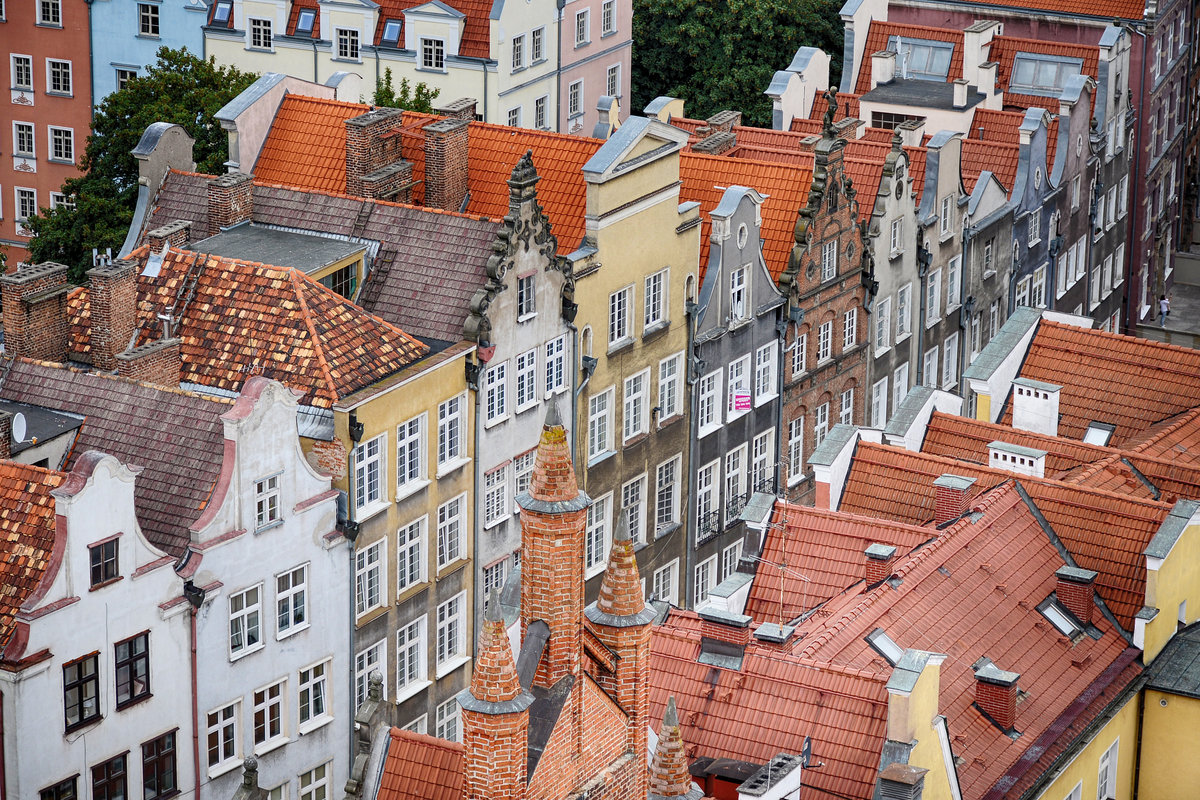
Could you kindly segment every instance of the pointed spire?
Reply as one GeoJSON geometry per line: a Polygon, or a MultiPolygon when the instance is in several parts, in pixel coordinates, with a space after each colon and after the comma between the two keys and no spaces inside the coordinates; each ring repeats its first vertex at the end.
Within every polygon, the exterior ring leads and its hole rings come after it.
{"type": "Polygon", "coordinates": [[[618,512],[618,520],[606,570],[603,577],[596,606],[597,610],[607,615],[625,617],[640,614],[646,607],[628,524],[628,513],[623,509],[618,512]]]}
{"type": "Polygon", "coordinates": [[[692,790],[692,780],[690,775],[674,699],[673,695],[669,700],[650,769],[649,786],[649,798],[688,798],[692,790]]]}
{"type": "MultiPolygon", "coordinates": [[[[529,493],[533,500],[548,503],[576,500],[581,495],[572,462],[566,432],[555,403],[550,403],[537,452],[529,493]]],[[[531,508],[530,504],[523,502],[521,508],[531,508]]]]}
{"type": "Polygon", "coordinates": [[[488,595],[475,665],[470,686],[470,694],[478,700],[490,703],[499,703],[512,700],[522,693],[501,608],[495,590],[488,595]]]}

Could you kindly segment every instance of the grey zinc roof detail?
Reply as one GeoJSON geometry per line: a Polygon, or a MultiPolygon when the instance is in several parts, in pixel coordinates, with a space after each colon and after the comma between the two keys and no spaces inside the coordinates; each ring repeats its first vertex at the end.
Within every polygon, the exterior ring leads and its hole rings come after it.
{"type": "Polygon", "coordinates": [[[1116,45],[1119,41],[1122,35],[1122,29],[1113,25],[1109,25],[1104,30],[1099,45],[1101,47],[1111,47],[1116,45]]]}
{"type": "Polygon", "coordinates": [[[1020,305],[1010,316],[995,337],[993,337],[963,374],[964,379],[987,380],[1028,331],[1037,324],[1041,318],[1040,310],[1020,305]]]}
{"type": "Polygon", "coordinates": [[[822,443],[815,448],[809,459],[809,465],[829,466],[838,454],[858,431],[854,426],[839,423],[831,429],[822,443]]]}
{"type": "Polygon", "coordinates": [[[785,92],[787,88],[793,73],[785,70],[778,70],[774,74],[764,94],[773,97],[779,97],[785,92]]]}
{"type": "Polygon", "coordinates": [[[283,73],[268,72],[259,77],[253,84],[215,113],[214,118],[219,121],[234,121],[238,116],[249,108],[286,77],[283,73]]]}
{"type": "Polygon", "coordinates": [[[802,761],[800,756],[786,753],[780,753],[774,757],[738,787],[738,796],[761,797],[779,785],[785,777],[794,771],[801,768],[802,761]]]}
{"type": "Polygon", "coordinates": [[[732,216],[737,210],[743,198],[748,196],[756,199],[760,204],[765,197],[752,188],[738,185],[727,187],[717,207],[710,212],[710,216],[724,218],[732,216]]]}
{"type": "Polygon", "coordinates": [[[795,626],[786,626],[771,622],[764,622],[757,627],[754,631],[754,636],[758,639],[775,643],[785,643],[795,631],[795,626]]]}
{"type": "Polygon", "coordinates": [[[1144,555],[1151,558],[1166,558],[1200,505],[1197,501],[1181,499],[1174,506],[1145,550],[1144,555]]]}
{"type": "Polygon", "coordinates": [[[578,496],[569,500],[553,501],[546,501],[535,498],[526,491],[517,495],[516,502],[521,509],[546,514],[556,514],[573,512],[587,508],[593,502],[586,492],[579,490],[578,496]]]}
{"type": "Polygon", "coordinates": [[[814,56],[822,51],[812,46],[801,46],[797,50],[787,69],[790,72],[802,72],[809,66],[814,56]]]}
{"type": "Polygon", "coordinates": [[[738,517],[739,521],[762,524],[766,519],[773,509],[776,498],[774,494],[763,492],[754,492],[738,517]]]}
{"type": "Polygon", "coordinates": [[[582,169],[583,173],[602,174],[618,161],[628,148],[632,146],[641,134],[650,126],[650,120],[644,117],[631,116],[621,126],[596,152],[584,165],[582,169]]]}
{"type": "Polygon", "coordinates": [[[736,613],[710,605],[700,608],[696,612],[700,618],[709,621],[741,628],[748,627],[752,621],[751,617],[744,614],[740,614],[736,613]]]}
{"type": "Polygon", "coordinates": [[[965,491],[969,489],[976,483],[976,479],[947,473],[940,476],[932,482],[934,486],[952,489],[959,491],[965,491]]]}
{"type": "Polygon", "coordinates": [[[886,687],[890,691],[909,693],[914,689],[922,671],[928,662],[930,654],[926,652],[911,649],[907,649],[895,666],[886,687]]]}
{"type": "Polygon", "coordinates": [[[219,256],[259,262],[280,267],[294,267],[309,274],[365,250],[362,245],[336,238],[281,230],[251,224],[233,227],[200,241],[194,242],[190,247],[193,251],[219,256]]]}
{"type": "Polygon", "coordinates": [[[740,589],[753,580],[753,575],[746,573],[734,571],[724,580],[711,590],[709,594],[713,597],[726,598],[733,596],[740,589]]]}
{"type": "Polygon", "coordinates": [[[1027,378],[1018,377],[1013,380],[1013,384],[1048,392],[1060,392],[1063,386],[1027,378]]]}
{"type": "Polygon", "coordinates": [[[1026,447],[997,440],[989,443],[988,448],[1032,458],[1043,458],[1047,455],[1047,451],[1026,447]]]}
{"type": "Polygon", "coordinates": [[[675,101],[675,98],[668,96],[658,96],[643,108],[643,113],[648,117],[657,117],[661,110],[671,103],[675,101]]]}
{"type": "MultiPolygon", "coordinates": [[[[43,443],[63,434],[78,429],[83,423],[84,419],[81,415],[54,411],[37,405],[0,400],[0,411],[13,415],[20,414],[24,417],[26,424],[24,438],[17,442],[15,432],[11,436],[11,453],[14,455],[28,449],[38,442],[43,443]]],[[[51,464],[49,468],[58,469],[58,464],[51,464]]]]}
{"type": "Polygon", "coordinates": [[[881,543],[873,543],[865,549],[864,553],[869,558],[877,560],[887,560],[892,558],[896,553],[898,548],[892,545],[888,545],[881,543]]]}
{"type": "Polygon", "coordinates": [[[158,142],[168,129],[174,127],[174,123],[160,122],[150,124],[140,138],[138,143],[132,151],[132,155],[137,156],[148,155],[152,153],[158,142]]]}
{"type": "Polygon", "coordinates": [[[1068,565],[1057,569],[1055,575],[1069,581],[1083,583],[1092,582],[1097,577],[1098,573],[1094,571],[1068,565]]]}
{"type": "Polygon", "coordinates": [[[1006,686],[1012,686],[1020,677],[1019,673],[999,669],[990,659],[983,659],[974,670],[975,678],[983,682],[1006,686]]]}
{"type": "Polygon", "coordinates": [[[550,632],[547,623],[541,620],[535,620],[529,624],[526,634],[516,661],[516,668],[519,682],[523,689],[529,689],[536,673],[536,669],[547,644],[550,632]]]}
{"type": "Polygon", "coordinates": [[[458,702],[461,707],[467,710],[489,715],[498,715],[523,711],[532,705],[535,698],[531,692],[523,690],[513,699],[505,701],[487,701],[476,698],[468,688],[460,691],[457,697],[458,702]]]}
{"type": "Polygon", "coordinates": [[[613,628],[619,628],[634,627],[642,625],[647,625],[653,622],[657,613],[653,607],[647,604],[638,614],[626,615],[613,615],[599,610],[597,603],[594,602],[585,608],[585,615],[592,623],[613,628]]]}
{"type": "MultiPolygon", "coordinates": [[[[894,79],[891,83],[879,84],[861,97],[862,101],[888,103],[913,107],[950,110],[954,108],[954,84],[951,82],[914,79],[894,79]]],[[[984,100],[985,96],[975,86],[969,86],[965,104],[961,110],[971,108],[984,100]]]]}
{"type": "Polygon", "coordinates": [[[919,385],[912,388],[897,407],[890,422],[885,426],[884,433],[890,435],[902,435],[906,434],[920,413],[928,399],[932,396],[934,390],[930,387],[923,385],[919,385]]]}
{"type": "MultiPolygon", "coordinates": [[[[466,17],[465,13],[453,8],[440,0],[428,0],[423,5],[433,6],[448,15],[458,19],[462,19],[466,17]]],[[[429,13],[418,10],[422,7],[418,6],[406,9],[403,13],[415,13],[420,14],[429,13]]]]}
{"type": "Polygon", "coordinates": [[[1200,623],[1194,623],[1176,633],[1148,668],[1146,682],[1147,688],[1182,696],[1200,698],[1200,623]]]}

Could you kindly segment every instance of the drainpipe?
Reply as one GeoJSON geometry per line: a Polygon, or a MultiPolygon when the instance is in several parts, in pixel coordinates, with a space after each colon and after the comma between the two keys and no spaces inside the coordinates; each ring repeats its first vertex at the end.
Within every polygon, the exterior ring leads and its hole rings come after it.
{"type": "Polygon", "coordinates": [[[917,331],[916,380],[914,386],[924,386],[924,335],[927,313],[927,277],[933,254],[922,244],[917,247],[917,257],[920,295],[917,331]]]}
{"type": "Polygon", "coordinates": [[[201,776],[198,687],[197,642],[197,626],[196,615],[205,598],[205,590],[195,586],[191,580],[186,580],[183,586],[183,595],[189,605],[190,655],[190,666],[193,755],[194,779],[194,800],[199,800],[201,793],[201,776]]]}
{"type": "Polygon", "coordinates": [[[483,122],[489,122],[488,111],[489,106],[488,85],[488,67],[486,59],[483,63],[483,122]]]}
{"type": "MultiPolygon", "coordinates": [[[[790,303],[786,302],[777,309],[776,333],[777,338],[776,389],[776,404],[775,425],[777,433],[777,442],[775,464],[775,480],[776,498],[784,494],[784,478],[782,465],[789,456],[783,452],[787,444],[786,433],[783,426],[784,416],[784,408],[783,393],[786,339],[786,333],[789,325],[787,316],[790,303]]],[[[760,541],[759,556],[764,542],[760,541]]]]}
{"type": "MultiPolygon", "coordinates": [[[[696,470],[695,466],[698,454],[698,428],[689,434],[689,458],[687,466],[687,493],[681,500],[681,515],[686,512],[688,523],[684,528],[685,546],[684,606],[688,607],[688,595],[686,588],[691,584],[693,605],[696,589],[694,584],[695,541],[699,523],[691,503],[696,491],[696,470]]],[[[702,363],[694,353],[698,306],[694,300],[685,300],[685,310],[687,321],[687,331],[686,366],[688,378],[691,414],[687,415],[692,421],[696,419],[695,412],[698,407],[699,382],[702,371],[702,363]]]]}
{"type": "MultiPolygon", "coordinates": [[[[356,618],[355,595],[356,583],[354,579],[355,573],[355,550],[354,539],[346,536],[349,571],[349,578],[346,582],[349,596],[348,609],[348,629],[347,633],[348,645],[348,687],[349,709],[348,764],[353,768],[356,752],[355,719],[357,711],[356,682],[356,618]]],[[[383,591],[388,591],[384,586],[383,591]]]]}
{"type": "Polygon", "coordinates": [[[7,800],[6,784],[7,776],[6,765],[4,733],[3,692],[0,690],[0,800],[7,800]]]}
{"type": "Polygon", "coordinates": [[[479,607],[482,581],[475,582],[476,573],[480,566],[481,543],[483,536],[485,518],[482,513],[484,492],[478,490],[484,486],[484,481],[481,455],[481,440],[483,428],[483,404],[480,400],[480,388],[486,371],[487,361],[480,355],[480,350],[487,346],[487,341],[481,338],[476,349],[476,364],[471,364],[470,360],[465,361],[468,389],[473,391],[475,396],[475,418],[473,435],[474,449],[473,465],[474,481],[475,517],[473,550],[472,579],[475,589],[472,605],[473,629],[477,636],[481,629],[482,617],[479,607]],[[470,380],[473,372],[474,383],[470,380]]]}
{"type": "Polygon", "coordinates": [[[319,83],[318,76],[318,60],[317,41],[314,37],[311,41],[313,54],[313,83],[319,83]]]}
{"type": "MultiPolygon", "coordinates": [[[[378,47],[374,47],[375,65],[376,89],[378,89],[380,82],[381,75],[380,70],[380,59],[378,47]]],[[[374,105],[374,95],[372,95],[372,105],[374,105]]]]}
{"type": "Polygon", "coordinates": [[[555,128],[558,132],[565,133],[569,131],[563,129],[562,123],[564,119],[561,114],[562,74],[562,33],[563,19],[565,15],[565,6],[566,0],[557,0],[558,13],[556,23],[557,33],[556,52],[555,109],[557,121],[555,128]]]}

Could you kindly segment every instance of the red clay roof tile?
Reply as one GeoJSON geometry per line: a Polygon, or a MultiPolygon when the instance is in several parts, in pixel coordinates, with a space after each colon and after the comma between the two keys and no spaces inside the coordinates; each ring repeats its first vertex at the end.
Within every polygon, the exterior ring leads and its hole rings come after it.
{"type": "Polygon", "coordinates": [[[972,193],[982,172],[990,170],[1006,191],[1011,192],[1014,186],[1019,157],[1019,147],[1016,143],[1009,145],[991,141],[982,141],[974,139],[965,139],[962,144],[961,173],[965,191],[972,193]]]}
{"type": "Polygon", "coordinates": [[[289,94],[281,102],[253,169],[255,177],[265,182],[286,184],[302,188],[344,193],[346,186],[345,147],[346,139],[344,121],[369,111],[367,105],[289,94]]]}
{"type": "Polygon", "coordinates": [[[392,727],[377,796],[381,800],[460,800],[462,795],[464,751],[462,744],[392,727]]]}
{"type": "Polygon", "coordinates": [[[952,81],[962,76],[963,66],[964,33],[960,31],[917,25],[876,20],[872,19],[863,52],[863,61],[860,66],[856,91],[860,96],[871,90],[872,66],[871,56],[877,52],[887,50],[891,36],[947,42],[954,45],[947,80],[952,81]]]}
{"type": "Polygon", "coordinates": [[[15,614],[38,586],[49,563],[55,542],[55,502],[51,492],[59,486],[66,477],[63,473],[9,461],[0,461],[0,653],[6,647],[15,628],[15,614]]]}
{"type": "Polygon", "coordinates": [[[1008,0],[973,0],[982,5],[1000,6],[1012,10],[1046,11],[1055,14],[1077,15],[1103,20],[1110,20],[1114,18],[1137,20],[1144,18],[1145,6],[1143,0],[1017,0],[1016,4],[1008,0]]]}

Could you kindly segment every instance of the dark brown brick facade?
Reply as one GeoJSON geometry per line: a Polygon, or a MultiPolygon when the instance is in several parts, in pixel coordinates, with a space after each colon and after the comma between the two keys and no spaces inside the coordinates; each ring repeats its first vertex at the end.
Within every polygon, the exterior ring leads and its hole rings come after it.
{"type": "Polygon", "coordinates": [[[177,337],[148,343],[141,346],[121,353],[116,356],[118,376],[173,388],[178,388],[180,381],[181,362],[180,341],[177,337]]]}
{"type": "Polygon", "coordinates": [[[47,261],[37,265],[27,266],[15,272],[0,277],[0,290],[3,294],[3,314],[6,351],[8,355],[33,359],[60,362],[65,359],[67,330],[67,298],[70,288],[67,282],[68,266],[47,261]]]}
{"type": "Polygon", "coordinates": [[[214,178],[208,185],[208,210],[209,234],[215,234],[226,228],[249,221],[253,218],[253,182],[251,176],[243,173],[231,173],[214,178]]]}
{"type": "Polygon", "coordinates": [[[425,206],[454,211],[460,210],[468,189],[468,122],[464,119],[445,119],[425,127],[425,206]]]}
{"type": "Polygon", "coordinates": [[[86,273],[90,281],[91,331],[90,340],[92,365],[96,370],[109,371],[117,369],[116,356],[130,345],[136,325],[137,297],[137,262],[118,260],[108,265],[93,268],[86,273]]]}
{"type": "Polygon", "coordinates": [[[346,135],[346,193],[365,198],[386,198],[402,202],[410,202],[413,171],[413,164],[401,155],[403,111],[393,108],[379,108],[345,121],[346,135]]]}

